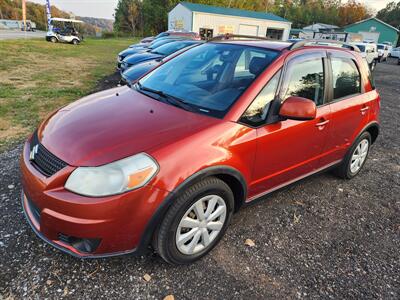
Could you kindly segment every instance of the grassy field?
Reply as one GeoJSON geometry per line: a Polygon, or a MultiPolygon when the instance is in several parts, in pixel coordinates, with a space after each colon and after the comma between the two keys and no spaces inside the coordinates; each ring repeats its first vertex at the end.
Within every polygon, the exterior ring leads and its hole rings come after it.
{"type": "Polygon", "coordinates": [[[88,94],[95,88],[100,79],[114,72],[117,53],[133,43],[135,39],[88,39],[80,45],[76,46],[68,44],[54,44],[39,40],[26,40],[0,41],[0,151],[15,141],[19,141],[36,127],[40,121],[50,112],[57,108],[88,94]]]}

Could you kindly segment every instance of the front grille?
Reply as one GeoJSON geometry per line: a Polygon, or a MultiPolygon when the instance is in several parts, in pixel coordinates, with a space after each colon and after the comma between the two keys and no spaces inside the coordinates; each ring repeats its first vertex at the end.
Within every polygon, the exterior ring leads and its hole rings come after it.
{"type": "Polygon", "coordinates": [[[58,158],[45,148],[39,141],[38,136],[36,131],[32,138],[30,146],[31,155],[30,158],[32,165],[40,172],[47,177],[49,177],[53,175],[62,169],[67,166],[67,163],[58,158]]]}

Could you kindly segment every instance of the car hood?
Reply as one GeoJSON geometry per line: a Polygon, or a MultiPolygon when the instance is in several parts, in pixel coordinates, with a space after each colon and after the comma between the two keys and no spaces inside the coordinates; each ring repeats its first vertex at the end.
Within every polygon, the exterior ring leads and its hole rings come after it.
{"type": "Polygon", "coordinates": [[[141,62],[149,60],[154,60],[159,59],[161,60],[164,56],[159,54],[148,52],[144,52],[146,53],[139,53],[128,56],[123,60],[125,62],[132,65],[141,62]]]}
{"type": "Polygon", "coordinates": [[[161,63],[159,60],[149,60],[135,65],[129,68],[124,72],[123,71],[122,77],[130,81],[133,81],[137,79],[161,63]]]}
{"type": "Polygon", "coordinates": [[[50,152],[70,165],[75,166],[97,166],[112,162],[156,147],[166,143],[173,142],[205,128],[220,120],[186,111],[176,107],[160,102],[127,87],[119,87],[85,97],[57,111],[41,124],[38,131],[40,141],[50,152]]]}

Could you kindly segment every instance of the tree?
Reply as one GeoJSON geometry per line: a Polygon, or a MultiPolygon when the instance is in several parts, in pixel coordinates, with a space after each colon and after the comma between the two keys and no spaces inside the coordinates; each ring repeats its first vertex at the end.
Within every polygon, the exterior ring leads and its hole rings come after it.
{"type": "Polygon", "coordinates": [[[115,13],[114,30],[118,32],[126,32],[131,33],[134,35],[141,35],[143,29],[142,14],[143,6],[142,1],[138,0],[119,0],[115,13]]]}
{"type": "Polygon", "coordinates": [[[396,28],[400,29],[400,2],[394,3],[396,2],[390,2],[384,9],[380,10],[377,14],[377,18],[391,25],[396,28]]]}
{"type": "Polygon", "coordinates": [[[354,0],[350,0],[345,4],[341,5],[339,9],[339,25],[342,26],[354,23],[368,18],[371,17],[371,13],[368,8],[364,5],[354,0]]]}

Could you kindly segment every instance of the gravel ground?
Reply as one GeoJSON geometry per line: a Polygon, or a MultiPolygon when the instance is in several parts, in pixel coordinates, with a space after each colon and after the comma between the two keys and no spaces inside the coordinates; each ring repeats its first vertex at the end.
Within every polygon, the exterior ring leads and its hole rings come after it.
{"type": "Polygon", "coordinates": [[[21,209],[19,197],[20,190],[18,166],[18,157],[21,151],[21,146],[0,154],[0,298],[104,298],[150,298],[161,299],[168,295],[174,295],[175,299],[268,298],[280,299],[284,298],[387,299],[400,299],[400,122],[400,66],[383,63],[378,65],[376,73],[376,82],[382,97],[382,133],[373,147],[368,161],[359,176],[350,181],[340,180],[328,173],[309,178],[269,196],[264,200],[242,210],[236,215],[222,242],[206,257],[193,265],[176,267],[167,265],[159,258],[151,253],[143,257],[124,256],[115,258],[92,260],[80,260],[62,253],[38,239],[24,219],[21,209]],[[252,239],[255,243],[254,247],[245,246],[245,239],[252,239]],[[144,280],[145,273],[151,276],[149,281],[144,280]]]}

